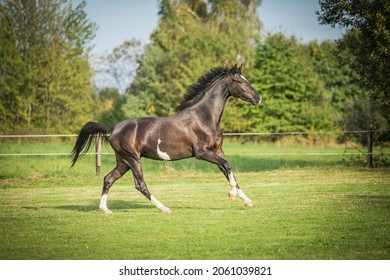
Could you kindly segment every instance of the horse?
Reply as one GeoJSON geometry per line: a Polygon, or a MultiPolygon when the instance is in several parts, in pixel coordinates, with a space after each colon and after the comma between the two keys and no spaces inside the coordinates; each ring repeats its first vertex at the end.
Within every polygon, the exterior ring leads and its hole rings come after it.
{"type": "Polygon", "coordinates": [[[140,192],[156,207],[163,212],[169,213],[171,210],[153,196],[149,191],[145,182],[141,165],[141,158],[145,157],[153,160],[174,161],[194,157],[217,165],[229,182],[232,189],[228,192],[228,197],[232,199],[240,198],[244,200],[244,206],[254,206],[253,201],[247,197],[236,181],[229,163],[225,158],[222,148],[223,138],[223,133],[220,127],[220,122],[224,109],[229,97],[238,98],[257,106],[261,103],[262,97],[250,84],[246,78],[241,74],[242,66],[236,65],[230,68],[221,66],[211,69],[197,80],[193,85],[189,86],[181,103],[176,109],[175,114],[164,117],[128,119],[115,125],[92,122],[86,123],[80,131],[72,152],[71,168],[75,165],[78,159],[88,151],[95,137],[99,136],[111,145],[116,157],[116,167],[104,177],[104,183],[99,208],[106,213],[113,213],[107,207],[108,193],[112,185],[128,171],[131,170],[134,178],[136,189],[140,192]]]}

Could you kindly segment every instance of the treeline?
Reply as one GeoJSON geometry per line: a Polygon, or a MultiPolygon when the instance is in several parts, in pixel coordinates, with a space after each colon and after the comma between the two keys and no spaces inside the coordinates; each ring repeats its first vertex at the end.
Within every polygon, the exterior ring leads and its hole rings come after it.
{"type": "Polygon", "coordinates": [[[93,115],[94,102],[92,93],[93,87],[90,81],[93,74],[89,61],[89,51],[88,47],[96,29],[94,24],[89,21],[84,10],[85,6],[84,1],[75,8],[69,1],[55,0],[2,0],[0,4],[0,120],[0,133],[29,133],[33,132],[60,133],[75,132],[81,124],[89,120],[93,115]]]}
{"type": "Polygon", "coordinates": [[[1,120],[0,131],[7,133],[17,131],[76,132],[89,118],[113,124],[127,118],[146,116],[161,116],[173,114],[188,86],[195,82],[200,75],[213,67],[223,65],[244,64],[244,74],[252,84],[263,96],[263,103],[259,109],[238,100],[231,99],[225,111],[222,123],[224,131],[235,132],[259,132],[365,130],[371,127],[385,131],[389,129],[389,108],[383,99],[373,97],[362,82],[362,74],[345,61],[354,61],[354,55],[350,52],[340,50],[339,44],[329,41],[304,44],[295,38],[279,34],[264,34],[256,11],[262,3],[258,0],[215,1],[183,0],[179,1],[161,0],[158,26],[151,36],[151,42],[140,51],[140,44],[135,40],[125,42],[99,61],[104,64],[105,73],[119,83],[116,88],[93,89],[90,81],[92,74],[88,54],[88,43],[93,37],[95,27],[87,18],[84,12],[84,2],[75,8],[66,1],[36,1],[8,0],[1,3],[1,40],[8,43],[1,46],[0,115],[1,120]],[[49,11],[43,11],[43,7],[50,7],[56,11],[49,20],[45,20],[49,11]],[[121,84],[122,78],[134,75],[133,80],[127,85],[121,84]],[[44,18],[28,21],[25,16],[35,12],[33,19],[44,18]],[[120,65],[131,65],[130,70],[120,65]],[[19,17],[17,12],[26,9],[19,17]],[[19,5],[20,9],[13,9],[14,5],[19,5]],[[31,10],[31,5],[37,8],[31,10]]]}

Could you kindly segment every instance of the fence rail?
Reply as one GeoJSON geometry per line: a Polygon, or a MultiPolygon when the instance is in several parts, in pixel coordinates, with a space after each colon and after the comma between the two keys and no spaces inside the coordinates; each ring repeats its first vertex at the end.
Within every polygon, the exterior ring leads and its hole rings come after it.
{"type": "Polygon", "coordinates": [[[72,137],[76,137],[79,135],[77,134],[43,134],[39,135],[0,135],[0,138],[61,138],[72,137]]]}
{"type": "Polygon", "coordinates": [[[224,136],[252,136],[271,135],[301,135],[322,134],[357,134],[373,132],[380,132],[378,131],[362,130],[364,131],[319,131],[299,132],[259,132],[239,133],[224,133],[224,136]]]}
{"type": "MultiPolygon", "coordinates": [[[[373,166],[373,147],[372,134],[378,132],[382,132],[384,131],[366,130],[360,130],[358,131],[318,131],[298,132],[300,131],[292,132],[260,132],[238,133],[224,133],[224,136],[251,136],[274,135],[297,135],[342,134],[360,134],[364,133],[367,134],[367,152],[357,152],[331,153],[327,152],[321,153],[253,153],[247,155],[256,156],[295,156],[299,155],[306,156],[326,156],[349,155],[367,155],[367,164],[371,169],[373,166]]],[[[77,137],[77,134],[35,134],[33,135],[0,135],[0,139],[3,138],[60,138],[77,137]]],[[[101,147],[102,142],[101,137],[97,137],[96,142],[96,149],[94,153],[86,153],[86,155],[95,155],[96,167],[96,173],[100,175],[101,163],[101,155],[110,155],[115,154],[110,152],[102,152],[101,147]]],[[[72,153],[7,153],[3,154],[0,154],[0,157],[27,156],[70,156],[72,153]]]]}

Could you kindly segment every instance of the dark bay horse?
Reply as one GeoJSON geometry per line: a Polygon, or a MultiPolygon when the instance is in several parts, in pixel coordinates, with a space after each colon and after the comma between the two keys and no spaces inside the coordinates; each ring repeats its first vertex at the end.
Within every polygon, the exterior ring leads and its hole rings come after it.
{"type": "Polygon", "coordinates": [[[212,69],[207,73],[199,78],[197,82],[188,88],[185,98],[176,109],[176,114],[166,117],[130,119],[115,125],[88,122],[80,131],[72,153],[72,167],[79,157],[87,152],[95,136],[101,135],[112,146],[116,156],[116,166],[109,174],[104,177],[104,182],[100,205],[100,209],[106,213],[112,213],[107,207],[107,199],[109,190],[113,183],[124,175],[127,171],[131,170],[133,174],[136,188],[159,209],[163,212],[170,212],[170,210],[155,198],[149,191],[145,183],[141,166],[141,157],[157,160],[178,160],[193,157],[216,164],[230,183],[231,189],[228,194],[234,200],[237,196],[242,199],[247,207],[255,205],[244,193],[237,183],[229,164],[224,158],[224,154],[222,150],[223,134],[219,124],[228,98],[232,96],[249,102],[256,106],[260,104],[262,98],[258,93],[241,74],[241,67],[235,66],[231,68],[221,67],[212,69]]]}

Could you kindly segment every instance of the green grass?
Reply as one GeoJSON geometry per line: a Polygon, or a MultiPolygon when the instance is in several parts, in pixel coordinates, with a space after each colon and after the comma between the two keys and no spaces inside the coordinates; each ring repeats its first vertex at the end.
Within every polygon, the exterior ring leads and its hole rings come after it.
{"type": "MultiPolygon", "coordinates": [[[[104,156],[102,176],[94,176],[93,156],[85,156],[74,169],[69,170],[69,159],[65,157],[0,157],[0,259],[390,259],[390,171],[387,167],[374,169],[343,167],[339,157],[311,157],[293,156],[275,157],[250,155],[252,151],[260,152],[288,151],[301,152],[319,150],[315,148],[252,146],[226,143],[225,151],[236,171],[237,180],[246,193],[257,204],[250,208],[244,207],[242,202],[227,199],[229,185],[217,168],[209,164],[191,160],[182,162],[167,163],[146,161],[144,165],[145,177],[151,192],[173,212],[169,215],[161,213],[136,191],[130,174],[118,181],[111,190],[107,206],[115,213],[107,215],[98,210],[103,175],[108,172],[114,163],[113,156],[104,156]]],[[[23,146],[1,145],[1,152],[24,151],[67,151],[68,145],[36,144],[23,146]]],[[[320,148],[331,151],[336,148],[320,148]]]]}

